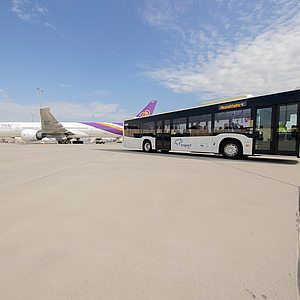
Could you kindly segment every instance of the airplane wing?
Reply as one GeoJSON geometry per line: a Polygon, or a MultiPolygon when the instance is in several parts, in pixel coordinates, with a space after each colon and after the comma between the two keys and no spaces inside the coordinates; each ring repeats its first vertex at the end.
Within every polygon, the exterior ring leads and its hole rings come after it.
{"type": "Polygon", "coordinates": [[[54,137],[65,137],[70,135],[74,135],[74,133],[73,133],[62,126],[62,124],[58,122],[50,112],[50,108],[42,108],[44,109],[40,109],[40,113],[42,130],[44,132],[49,136],[54,137]]]}

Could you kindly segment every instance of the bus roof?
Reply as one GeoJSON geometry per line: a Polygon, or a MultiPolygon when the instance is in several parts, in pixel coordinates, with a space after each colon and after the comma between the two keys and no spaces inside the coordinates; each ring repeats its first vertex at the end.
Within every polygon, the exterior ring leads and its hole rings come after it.
{"type": "Polygon", "coordinates": [[[201,103],[199,106],[201,107],[211,105],[224,103],[240,100],[253,97],[253,95],[247,94],[246,95],[242,95],[228,98],[221,99],[219,100],[215,100],[207,102],[201,103]]]}
{"type": "MultiPolygon", "coordinates": [[[[209,106],[217,104],[232,102],[241,100],[246,99],[252,98],[256,98],[270,95],[274,95],[278,94],[291,92],[295,91],[300,90],[300,88],[297,87],[296,89],[280,92],[275,93],[265,94],[254,96],[250,94],[246,94],[222,99],[205,102],[201,103],[199,106],[175,110],[173,111],[166,112],[154,114],[150,116],[138,117],[141,118],[147,118],[153,116],[171,113],[184,111],[186,110],[193,109],[201,107],[209,106]]],[[[128,118],[124,120],[127,120],[137,119],[138,118],[136,117],[133,118],[128,118]]]]}

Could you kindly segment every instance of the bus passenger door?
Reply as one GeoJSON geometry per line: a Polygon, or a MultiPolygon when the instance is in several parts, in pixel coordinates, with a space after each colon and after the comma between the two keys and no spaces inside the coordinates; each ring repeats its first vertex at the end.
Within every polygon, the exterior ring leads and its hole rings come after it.
{"type": "Polygon", "coordinates": [[[167,115],[163,116],[158,116],[156,120],[156,149],[159,150],[167,150],[167,151],[171,149],[171,126],[170,128],[171,122],[171,115],[167,115]]]}
{"type": "Polygon", "coordinates": [[[256,112],[256,121],[254,135],[254,153],[270,153],[271,155],[272,143],[272,138],[273,132],[272,123],[273,107],[265,107],[261,108],[257,108],[255,114],[256,112]]]}
{"type": "Polygon", "coordinates": [[[271,107],[264,107],[256,109],[256,121],[254,135],[254,144],[255,146],[254,153],[286,155],[300,155],[299,151],[299,121],[297,117],[299,108],[297,103],[293,103],[291,104],[284,104],[271,107]]]}
{"type": "Polygon", "coordinates": [[[283,105],[279,105],[278,112],[276,139],[277,139],[275,154],[292,155],[299,155],[297,147],[299,147],[297,144],[299,127],[297,118],[298,108],[298,104],[285,104],[283,105]]]}

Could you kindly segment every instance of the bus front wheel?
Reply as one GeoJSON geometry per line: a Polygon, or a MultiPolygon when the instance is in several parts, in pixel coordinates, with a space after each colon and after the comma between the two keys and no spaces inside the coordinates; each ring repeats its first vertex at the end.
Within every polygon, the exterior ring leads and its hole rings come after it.
{"type": "Polygon", "coordinates": [[[236,141],[230,140],[225,142],[224,142],[221,147],[221,152],[224,158],[238,159],[241,158],[242,154],[242,148],[240,143],[236,141]]]}
{"type": "Polygon", "coordinates": [[[149,140],[145,140],[147,141],[144,141],[143,146],[143,151],[146,152],[151,152],[152,150],[152,146],[150,141],[149,140]]]}

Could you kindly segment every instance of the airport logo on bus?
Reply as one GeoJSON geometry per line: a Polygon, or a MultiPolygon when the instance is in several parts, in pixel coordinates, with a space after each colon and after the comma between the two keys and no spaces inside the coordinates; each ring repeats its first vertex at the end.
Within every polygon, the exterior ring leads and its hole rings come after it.
{"type": "Polygon", "coordinates": [[[176,139],[174,142],[175,145],[181,147],[189,149],[191,148],[191,144],[187,144],[183,143],[182,139],[176,139]]]}

